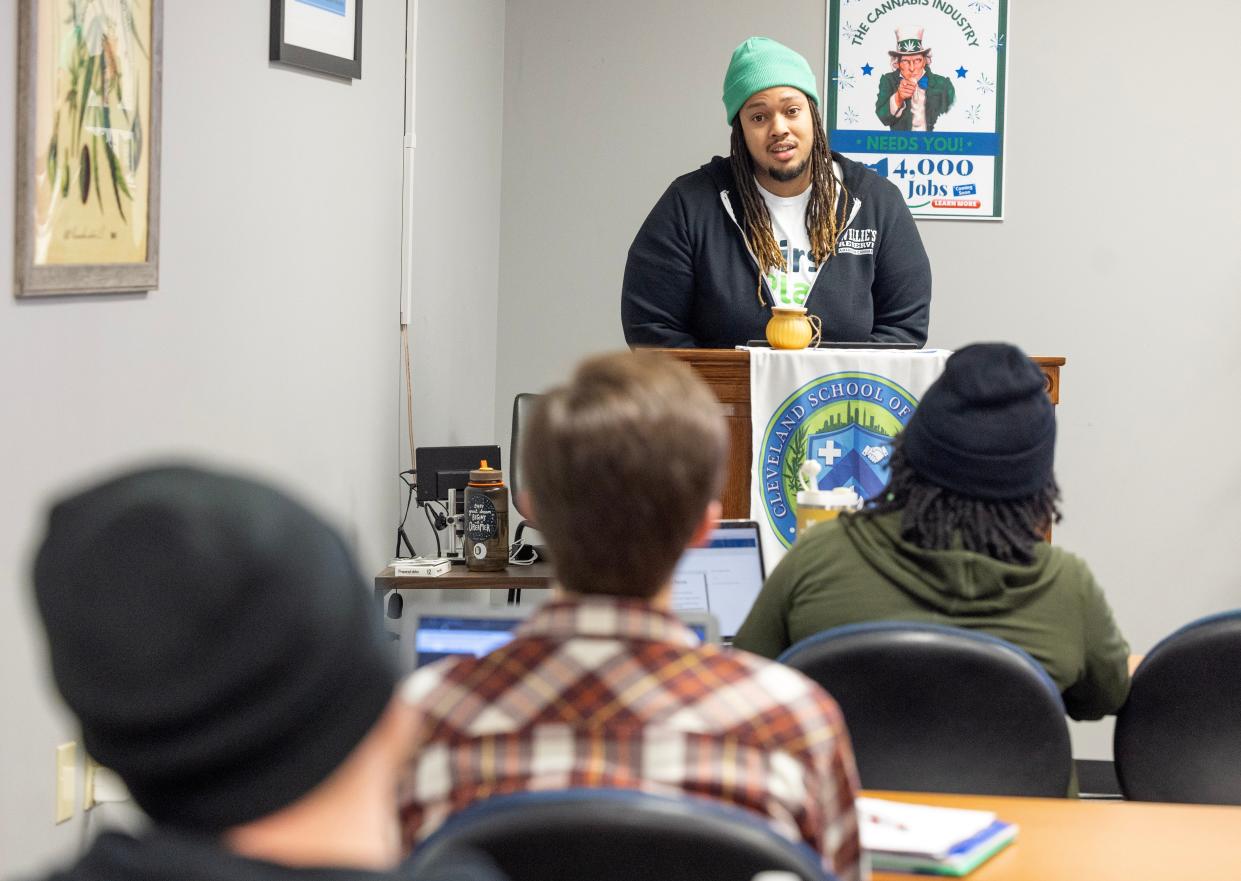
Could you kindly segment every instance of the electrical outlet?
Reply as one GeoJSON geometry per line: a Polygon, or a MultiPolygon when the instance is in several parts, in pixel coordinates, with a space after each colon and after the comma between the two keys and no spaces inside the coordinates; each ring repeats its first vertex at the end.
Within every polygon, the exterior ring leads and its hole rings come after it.
{"type": "Polygon", "coordinates": [[[74,817],[76,796],[77,742],[67,742],[56,747],[56,802],[55,821],[58,825],[74,817]]]}
{"type": "Polygon", "coordinates": [[[102,765],[90,755],[86,753],[85,760],[83,803],[83,810],[88,811],[97,805],[102,803],[128,801],[131,797],[123,782],[114,772],[102,765]]]}
{"type": "Polygon", "coordinates": [[[90,811],[97,802],[95,796],[95,787],[96,773],[101,766],[88,752],[85,756],[83,782],[83,792],[82,807],[83,811],[90,811]]]}

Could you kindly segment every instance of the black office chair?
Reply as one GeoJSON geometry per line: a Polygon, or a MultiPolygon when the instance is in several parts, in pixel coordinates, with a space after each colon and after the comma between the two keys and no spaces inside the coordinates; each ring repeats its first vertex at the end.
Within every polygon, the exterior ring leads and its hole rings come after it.
{"type": "MultiPolygon", "coordinates": [[[[524,531],[528,528],[537,529],[536,525],[528,519],[530,513],[522,510],[520,501],[524,484],[524,471],[521,464],[522,432],[540,396],[532,393],[519,393],[514,399],[510,440],[509,467],[509,482],[513,507],[523,519],[517,525],[514,536],[514,542],[522,540],[524,531]]],[[[546,559],[546,550],[539,547],[540,559],[546,559]]]]}
{"type": "Polygon", "coordinates": [[[499,870],[485,854],[463,850],[447,853],[442,860],[420,862],[416,870],[401,873],[395,876],[410,881],[512,881],[499,870]]]}
{"type": "MultiPolygon", "coordinates": [[[[509,484],[512,507],[522,519],[518,523],[514,532],[513,541],[516,551],[513,561],[524,563],[550,559],[546,546],[525,542],[524,535],[527,529],[537,530],[537,525],[529,519],[530,512],[522,510],[521,499],[525,481],[521,458],[522,440],[524,429],[538,400],[542,396],[532,393],[518,393],[514,399],[509,454],[509,484]]],[[[508,604],[520,604],[521,588],[509,588],[508,604]]]]}
{"type": "Polygon", "coordinates": [[[1065,797],[1072,771],[1071,744],[1059,690],[1041,666],[1022,650],[996,637],[952,627],[910,622],[873,622],[830,629],[793,645],[778,659],[820,683],[840,704],[852,742],[863,788],[1028,796],[1065,797]]]}
{"type": "Polygon", "coordinates": [[[744,809],[691,796],[669,796],[617,789],[570,789],[499,796],[479,803],[456,815],[414,851],[412,870],[428,864],[450,863],[458,852],[481,851],[513,881],[631,881],[648,878],[681,881],[749,881],[761,870],[785,870],[806,881],[828,881],[833,877],[822,869],[819,855],[806,844],[788,840],[774,831],[763,817],[744,809]]]}
{"type": "Polygon", "coordinates": [[[1135,672],[1127,701],[1118,714],[1114,734],[1114,761],[1122,792],[1127,798],[1148,801],[1241,805],[1241,609],[1201,618],[1167,636],[1148,653],[1135,672]]]}

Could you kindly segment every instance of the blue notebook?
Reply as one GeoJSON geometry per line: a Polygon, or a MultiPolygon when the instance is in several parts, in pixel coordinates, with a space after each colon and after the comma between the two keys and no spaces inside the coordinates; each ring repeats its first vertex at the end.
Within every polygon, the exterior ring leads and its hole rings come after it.
{"type": "Polygon", "coordinates": [[[881,851],[871,851],[872,867],[877,870],[956,877],[964,876],[1000,851],[1015,839],[1018,829],[1015,824],[995,820],[992,824],[975,835],[960,842],[940,858],[925,855],[896,853],[881,851]]]}

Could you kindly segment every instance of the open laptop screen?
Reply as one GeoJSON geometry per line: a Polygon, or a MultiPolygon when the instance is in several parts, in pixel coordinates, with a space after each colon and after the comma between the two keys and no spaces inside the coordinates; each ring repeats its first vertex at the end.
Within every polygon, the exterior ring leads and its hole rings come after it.
{"type": "Polygon", "coordinates": [[[513,637],[512,632],[524,618],[521,614],[496,617],[466,614],[419,616],[414,636],[417,666],[423,666],[445,657],[461,655],[480,657],[509,642],[513,637]]]}
{"type": "MultiPolygon", "coordinates": [[[[445,657],[456,656],[481,657],[511,641],[514,631],[538,605],[504,607],[500,609],[481,607],[472,609],[468,606],[444,607],[423,610],[415,608],[407,626],[413,637],[414,666],[421,667],[445,657]]],[[[714,616],[704,611],[688,611],[679,615],[683,622],[705,643],[719,643],[719,629],[714,616]]]]}
{"type": "Polygon", "coordinates": [[[752,520],[719,521],[705,545],[687,550],[675,569],[672,601],[675,611],[704,610],[711,612],[719,619],[721,636],[725,642],[731,641],[748,614],[762,586],[764,573],[758,525],[752,520]]]}

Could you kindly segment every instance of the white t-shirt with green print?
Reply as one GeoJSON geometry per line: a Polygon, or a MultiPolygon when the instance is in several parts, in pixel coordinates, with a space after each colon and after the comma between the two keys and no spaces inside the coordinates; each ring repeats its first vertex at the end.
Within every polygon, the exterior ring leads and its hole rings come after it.
{"type": "Polygon", "coordinates": [[[810,256],[811,247],[805,224],[805,216],[811,193],[810,186],[801,194],[790,197],[783,197],[772,194],[759,185],[758,190],[768,209],[775,239],[785,258],[787,272],[774,267],[767,273],[767,281],[776,305],[804,306],[819,269],[810,256]]]}
{"type": "MultiPolygon", "coordinates": [[[[767,275],[767,282],[777,305],[804,306],[810,290],[817,276],[818,268],[811,256],[811,243],[806,229],[805,216],[812,189],[809,185],[803,193],[792,197],[776,196],[758,184],[758,190],[768,209],[775,238],[786,262],[786,272],[774,267],[767,275]]],[[[832,162],[838,181],[841,175],[839,164],[832,162]]]]}

